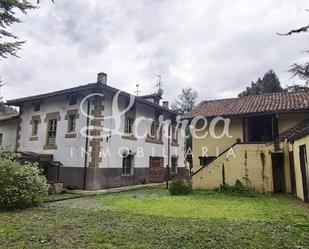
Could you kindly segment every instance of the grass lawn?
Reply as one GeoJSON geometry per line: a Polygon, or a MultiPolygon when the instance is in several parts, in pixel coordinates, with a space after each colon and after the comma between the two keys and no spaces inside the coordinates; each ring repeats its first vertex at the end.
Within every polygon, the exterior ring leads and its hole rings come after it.
{"type": "Polygon", "coordinates": [[[63,193],[61,194],[55,194],[49,195],[44,198],[43,199],[44,202],[48,202],[59,201],[63,200],[76,198],[81,197],[84,195],[72,193],[63,193]]]}
{"type": "Polygon", "coordinates": [[[228,196],[224,194],[204,191],[197,191],[191,196],[169,196],[168,192],[162,188],[148,188],[113,194],[87,197],[46,204],[42,207],[14,212],[0,212],[0,248],[134,248],[253,248],[309,248],[309,206],[293,198],[280,196],[275,198],[268,196],[259,196],[255,198],[228,196]]]}

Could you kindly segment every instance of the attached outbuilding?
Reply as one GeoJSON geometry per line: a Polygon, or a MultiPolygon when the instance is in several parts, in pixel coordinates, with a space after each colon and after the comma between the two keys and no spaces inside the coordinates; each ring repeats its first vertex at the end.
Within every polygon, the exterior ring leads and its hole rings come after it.
{"type": "Polygon", "coordinates": [[[304,201],[308,201],[308,181],[309,171],[307,162],[309,141],[309,94],[308,90],[300,92],[285,92],[218,100],[204,101],[185,116],[192,120],[196,131],[193,135],[193,168],[192,179],[194,188],[210,189],[217,188],[224,184],[233,185],[237,179],[261,192],[275,192],[293,193],[304,201]]]}
{"type": "Polygon", "coordinates": [[[17,126],[19,115],[15,114],[17,115],[13,115],[0,117],[0,150],[3,151],[13,151],[15,150],[16,142],[17,130],[17,126]]]}

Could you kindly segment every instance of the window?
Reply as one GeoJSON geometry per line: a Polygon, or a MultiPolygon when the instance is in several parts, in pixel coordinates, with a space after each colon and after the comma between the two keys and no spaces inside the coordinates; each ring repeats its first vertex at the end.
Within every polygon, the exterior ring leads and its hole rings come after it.
{"type": "Polygon", "coordinates": [[[38,130],[39,120],[33,120],[32,123],[32,136],[37,136],[38,134],[38,130]]]}
{"type": "Polygon", "coordinates": [[[129,117],[126,117],[125,128],[125,133],[130,134],[134,133],[133,132],[133,127],[134,119],[129,117]]]}
{"type": "Polygon", "coordinates": [[[4,145],[3,144],[3,135],[4,134],[0,133],[0,146],[4,145]]]}
{"type": "Polygon", "coordinates": [[[79,120],[79,116],[78,109],[73,109],[71,110],[67,110],[67,112],[65,116],[65,120],[67,120],[67,130],[65,136],[65,138],[75,138],[77,137],[76,130],[76,123],[78,118],[79,120]]]}
{"type": "Polygon", "coordinates": [[[132,175],[133,167],[133,163],[134,155],[124,155],[122,161],[123,176],[124,175],[132,175]]]}
{"type": "Polygon", "coordinates": [[[248,134],[249,142],[272,141],[276,138],[275,134],[277,134],[278,125],[277,122],[273,122],[277,119],[272,115],[266,115],[262,116],[248,117],[248,134]]]}
{"type": "Polygon", "coordinates": [[[33,115],[30,121],[31,128],[31,132],[30,141],[38,141],[38,136],[39,126],[41,122],[41,118],[40,115],[35,115],[34,117],[33,115]]]}
{"type": "Polygon", "coordinates": [[[76,124],[76,116],[75,114],[71,114],[70,116],[69,114],[68,121],[68,133],[70,133],[75,132],[76,124]]]}
{"type": "Polygon", "coordinates": [[[172,155],[171,162],[171,173],[173,174],[177,174],[178,161],[178,157],[174,155],[173,157],[172,155]]]}
{"type": "Polygon", "coordinates": [[[178,128],[177,130],[176,126],[172,126],[172,144],[177,145],[178,143],[178,128]]]}
{"type": "MultiPolygon", "coordinates": [[[[135,120],[136,114],[135,112],[136,108],[135,103],[129,110],[125,112],[124,127],[124,133],[125,133],[123,137],[126,138],[130,138],[130,139],[134,138],[135,139],[134,135],[133,126],[135,120]]],[[[129,103],[128,103],[126,99],[126,105],[127,107],[129,103]]]]}
{"type": "Polygon", "coordinates": [[[150,129],[150,133],[148,138],[151,140],[157,141],[161,141],[162,139],[162,126],[161,128],[157,122],[152,122],[150,129]]]}
{"type": "Polygon", "coordinates": [[[78,99],[77,95],[70,95],[69,98],[69,105],[76,105],[77,103],[77,99],[78,99]]]}
{"type": "Polygon", "coordinates": [[[42,103],[38,102],[34,104],[34,110],[35,112],[40,111],[40,108],[41,104],[42,103]]]}
{"type": "Polygon", "coordinates": [[[48,125],[47,129],[48,127],[47,134],[47,145],[55,145],[56,141],[56,137],[57,123],[57,119],[52,119],[48,120],[48,125]]]}
{"type": "Polygon", "coordinates": [[[155,138],[155,126],[154,121],[151,125],[150,135],[154,140],[155,138]]]}

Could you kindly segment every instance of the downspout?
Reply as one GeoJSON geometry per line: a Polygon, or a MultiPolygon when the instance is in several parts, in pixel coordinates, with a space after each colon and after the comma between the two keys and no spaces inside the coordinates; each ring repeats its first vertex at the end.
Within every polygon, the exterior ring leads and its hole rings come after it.
{"type": "Polygon", "coordinates": [[[88,149],[89,137],[89,129],[90,117],[89,119],[90,111],[91,101],[87,99],[87,115],[86,128],[87,126],[86,133],[85,151],[84,172],[83,173],[83,189],[86,190],[86,183],[87,171],[88,153],[89,147],[88,149]]]}
{"type": "Polygon", "coordinates": [[[167,173],[166,186],[167,190],[169,187],[169,177],[170,179],[169,175],[170,161],[170,124],[168,124],[168,156],[167,169],[167,173]]]}

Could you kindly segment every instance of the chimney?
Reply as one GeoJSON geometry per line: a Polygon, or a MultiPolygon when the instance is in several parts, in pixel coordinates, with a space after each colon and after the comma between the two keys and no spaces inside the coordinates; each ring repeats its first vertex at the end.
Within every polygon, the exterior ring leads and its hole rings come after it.
{"type": "Polygon", "coordinates": [[[100,72],[99,74],[98,72],[97,79],[97,83],[102,84],[107,84],[107,74],[103,73],[105,72],[100,72]]]}
{"type": "Polygon", "coordinates": [[[169,102],[167,101],[163,101],[162,104],[162,106],[168,109],[169,109],[169,102]]]}

